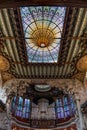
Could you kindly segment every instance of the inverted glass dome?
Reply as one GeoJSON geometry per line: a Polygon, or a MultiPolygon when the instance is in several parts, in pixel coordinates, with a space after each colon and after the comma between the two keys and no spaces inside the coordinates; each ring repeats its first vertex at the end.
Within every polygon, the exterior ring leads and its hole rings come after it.
{"type": "Polygon", "coordinates": [[[65,15],[66,9],[65,7],[47,6],[33,6],[31,7],[21,7],[20,9],[22,21],[24,34],[25,38],[26,48],[27,50],[28,62],[51,63],[57,62],[58,61],[58,57],[60,46],[60,44],[62,37],[63,28],[65,15]]]}

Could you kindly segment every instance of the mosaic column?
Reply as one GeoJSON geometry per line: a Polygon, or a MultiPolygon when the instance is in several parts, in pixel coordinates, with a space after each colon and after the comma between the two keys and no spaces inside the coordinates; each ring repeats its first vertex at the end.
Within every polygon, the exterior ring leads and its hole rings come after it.
{"type": "Polygon", "coordinates": [[[79,124],[77,125],[78,127],[78,130],[83,130],[84,126],[83,118],[82,115],[80,107],[80,103],[79,94],[74,94],[75,98],[75,100],[77,107],[77,113],[79,117],[79,124]],[[78,126],[78,125],[79,125],[80,126],[78,126]]]}

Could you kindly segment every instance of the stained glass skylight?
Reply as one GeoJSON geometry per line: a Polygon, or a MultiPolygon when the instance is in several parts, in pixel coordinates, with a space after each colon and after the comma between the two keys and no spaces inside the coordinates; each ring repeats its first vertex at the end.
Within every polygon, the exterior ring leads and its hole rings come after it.
{"type": "Polygon", "coordinates": [[[60,7],[42,6],[33,6],[31,7],[21,7],[20,9],[22,21],[24,33],[26,46],[27,50],[28,62],[41,62],[53,63],[58,61],[58,57],[60,45],[61,37],[62,34],[64,21],[65,13],[66,8],[64,7],[60,7]]]}

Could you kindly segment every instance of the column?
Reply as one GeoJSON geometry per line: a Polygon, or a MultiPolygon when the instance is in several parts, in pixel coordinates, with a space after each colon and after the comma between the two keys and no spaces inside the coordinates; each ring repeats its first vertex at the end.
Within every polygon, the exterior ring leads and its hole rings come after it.
{"type": "Polygon", "coordinates": [[[84,126],[82,114],[80,108],[80,103],[79,94],[74,94],[75,98],[75,101],[77,106],[77,110],[79,118],[79,127],[81,127],[77,129],[82,130],[83,130],[84,126]]]}
{"type": "Polygon", "coordinates": [[[8,118],[7,130],[11,130],[11,123],[12,125],[11,118],[11,103],[12,99],[8,99],[6,104],[7,112],[7,120],[8,118]]]}

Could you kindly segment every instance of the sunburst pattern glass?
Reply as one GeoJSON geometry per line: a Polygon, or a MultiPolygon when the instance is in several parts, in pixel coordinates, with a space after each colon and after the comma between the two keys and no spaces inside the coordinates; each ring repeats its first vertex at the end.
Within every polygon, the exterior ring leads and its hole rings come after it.
{"type": "Polygon", "coordinates": [[[37,62],[43,63],[45,62],[49,63],[53,63],[58,61],[59,48],[60,48],[61,37],[63,29],[64,20],[66,8],[64,7],[57,7],[41,6],[37,6],[35,7],[21,7],[20,9],[22,21],[24,33],[26,46],[28,59],[28,62],[37,62]]]}

